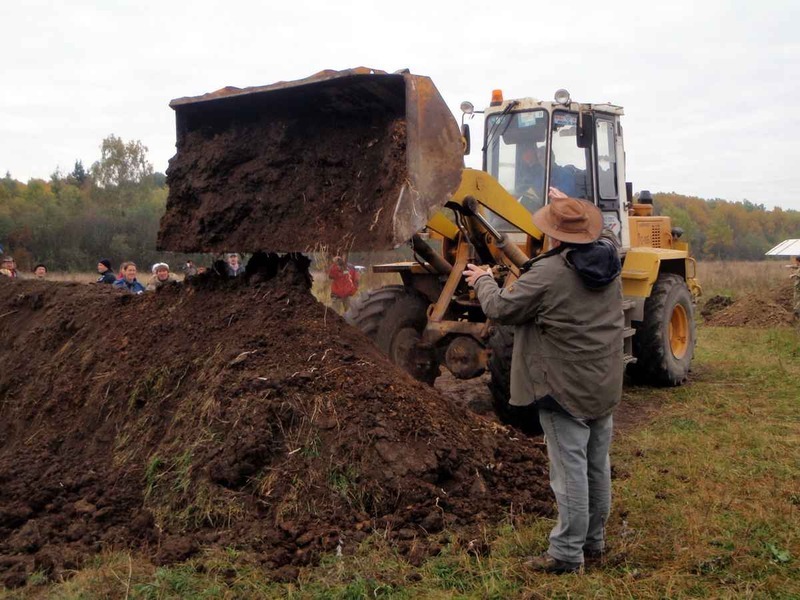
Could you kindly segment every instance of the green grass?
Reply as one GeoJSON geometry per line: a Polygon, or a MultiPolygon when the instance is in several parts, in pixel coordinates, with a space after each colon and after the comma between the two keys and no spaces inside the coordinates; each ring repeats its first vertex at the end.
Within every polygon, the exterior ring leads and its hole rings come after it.
{"type": "MultiPolygon", "coordinates": [[[[486,532],[478,543],[491,547],[490,553],[472,551],[469,541],[450,534],[450,543],[441,554],[416,567],[401,558],[380,536],[374,535],[344,557],[328,556],[318,566],[302,569],[295,583],[267,582],[253,557],[231,550],[212,550],[185,564],[157,568],[141,558],[121,553],[102,556],[64,583],[48,584],[39,576],[24,590],[0,593],[0,598],[318,598],[330,599],[381,598],[406,599],[517,598],[800,598],[800,343],[800,336],[788,329],[772,330],[701,328],[691,384],[677,389],[629,388],[625,400],[636,409],[651,408],[652,418],[617,436],[612,451],[615,470],[614,506],[609,526],[610,559],[608,565],[579,576],[543,576],[524,570],[524,557],[543,551],[552,521],[532,518],[521,527],[506,523],[486,532]]],[[[352,477],[346,472],[331,473],[330,486],[350,494],[352,477]]],[[[151,480],[165,467],[153,461],[151,480]]]]}

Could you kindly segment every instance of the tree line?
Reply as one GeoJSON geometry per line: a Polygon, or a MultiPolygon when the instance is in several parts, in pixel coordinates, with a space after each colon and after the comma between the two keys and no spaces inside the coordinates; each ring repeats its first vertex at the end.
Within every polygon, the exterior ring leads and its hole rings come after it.
{"type": "MultiPolygon", "coordinates": [[[[125,141],[113,135],[102,141],[100,157],[88,170],[79,159],[70,173],[54,172],[48,180],[32,179],[26,184],[13,179],[9,172],[0,181],[0,243],[24,271],[39,262],[45,263],[50,270],[89,271],[94,269],[99,259],[108,257],[116,265],[125,260],[135,260],[144,267],[165,258],[165,253],[156,251],[156,237],[168,194],[164,175],[154,171],[147,157],[147,148],[139,141],[125,141]]],[[[683,240],[688,241],[693,255],[700,259],[761,260],[767,250],[784,239],[800,237],[800,211],[773,209],[748,201],[734,202],[718,199],[709,200],[672,193],[657,193],[653,195],[656,214],[671,216],[674,225],[684,230],[683,240]]],[[[176,263],[187,258],[182,255],[170,255],[176,263]]]]}
{"type": "Polygon", "coordinates": [[[785,239],[800,238],[800,211],[784,210],[779,207],[769,210],[762,204],[757,204],[747,200],[734,202],[718,199],[705,200],[700,198],[672,193],[654,193],[653,197],[656,214],[671,216],[674,227],[680,227],[685,231],[681,240],[689,243],[691,252],[697,259],[734,260],[760,260],[765,258],[764,253],[785,239]]]}
{"type": "Polygon", "coordinates": [[[116,267],[124,260],[134,260],[145,266],[163,259],[164,253],[156,251],[156,239],[160,218],[165,209],[168,190],[162,173],[155,172],[147,157],[147,148],[139,141],[125,141],[113,135],[102,141],[100,158],[87,170],[79,159],[68,175],[56,170],[48,180],[32,179],[26,184],[16,181],[8,172],[0,182],[0,242],[7,254],[12,254],[21,269],[28,270],[36,263],[45,263],[49,270],[93,271],[101,258],[110,258],[116,267]]]}

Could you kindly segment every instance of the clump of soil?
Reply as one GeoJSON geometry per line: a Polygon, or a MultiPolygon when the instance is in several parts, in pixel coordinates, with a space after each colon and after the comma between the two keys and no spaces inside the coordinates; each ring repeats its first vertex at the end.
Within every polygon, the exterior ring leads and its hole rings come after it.
{"type": "Polygon", "coordinates": [[[716,295],[711,297],[706,301],[703,304],[700,310],[700,313],[704,319],[708,320],[716,313],[725,308],[732,305],[734,301],[732,297],[723,295],[716,295]]]}
{"type": "Polygon", "coordinates": [[[166,174],[170,192],[158,239],[158,247],[176,251],[303,251],[321,247],[337,252],[352,248],[364,250],[393,248],[393,213],[402,189],[409,179],[406,154],[406,124],[403,113],[391,106],[379,106],[352,114],[331,114],[321,118],[301,111],[301,105],[284,114],[275,108],[257,113],[206,115],[202,125],[178,135],[177,153],[171,160],[166,174]],[[302,112],[299,118],[292,115],[292,110],[302,112]]]}
{"type": "Polygon", "coordinates": [[[718,296],[712,297],[701,311],[707,325],[716,326],[747,327],[772,327],[790,325],[793,321],[792,303],[793,299],[793,291],[791,285],[783,284],[759,292],[746,294],[735,300],[718,300],[726,297],[718,296]]]}
{"type": "Polygon", "coordinates": [[[549,514],[552,510],[542,447],[458,406],[396,368],[360,333],[311,297],[305,259],[259,255],[245,277],[231,280],[209,276],[137,297],[105,286],[0,279],[0,479],[0,580],[7,586],[21,585],[34,569],[54,576],[78,567],[90,555],[107,548],[134,548],[160,563],[184,560],[206,547],[234,547],[253,556],[273,578],[289,578],[327,553],[350,552],[372,531],[382,532],[414,563],[438,551],[442,529],[476,533],[481,524],[505,519],[513,502],[513,514],[549,514]]]}

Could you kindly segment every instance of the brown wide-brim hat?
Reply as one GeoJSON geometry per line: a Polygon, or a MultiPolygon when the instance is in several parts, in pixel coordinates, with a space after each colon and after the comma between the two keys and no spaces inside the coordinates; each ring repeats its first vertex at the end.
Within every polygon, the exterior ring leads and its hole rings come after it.
{"type": "Polygon", "coordinates": [[[583,244],[588,244],[598,239],[603,229],[603,218],[602,213],[595,205],[583,200],[567,197],[553,199],[550,203],[538,210],[533,216],[534,225],[545,234],[557,240],[568,243],[583,244]]]}

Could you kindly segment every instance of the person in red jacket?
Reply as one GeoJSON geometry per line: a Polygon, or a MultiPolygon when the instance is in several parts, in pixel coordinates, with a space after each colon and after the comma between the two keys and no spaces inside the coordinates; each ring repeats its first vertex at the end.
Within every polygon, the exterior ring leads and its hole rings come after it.
{"type": "Polygon", "coordinates": [[[331,295],[332,305],[342,313],[348,310],[350,298],[355,295],[358,289],[359,279],[359,275],[354,266],[347,263],[344,258],[340,256],[336,256],[328,272],[328,276],[331,282],[331,295]]]}

